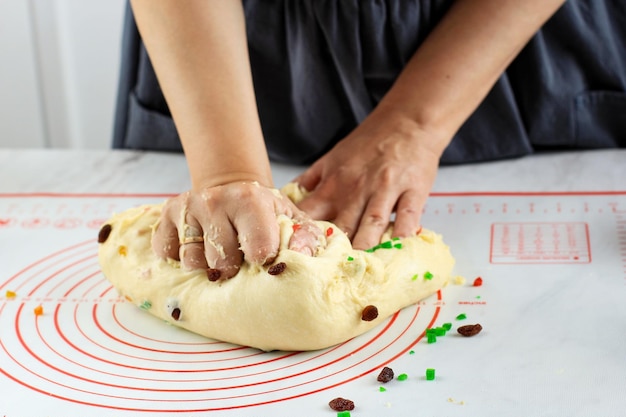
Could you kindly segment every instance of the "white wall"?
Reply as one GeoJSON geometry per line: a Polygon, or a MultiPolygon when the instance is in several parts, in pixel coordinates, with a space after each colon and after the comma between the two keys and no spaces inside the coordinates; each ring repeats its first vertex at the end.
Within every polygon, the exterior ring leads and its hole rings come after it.
{"type": "Polygon", "coordinates": [[[0,56],[2,60],[0,67],[0,147],[58,147],[104,149],[110,146],[118,76],[120,47],[125,0],[1,0],[0,5],[0,56]]]}
{"type": "Polygon", "coordinates": [[[45,132],[40,104],[40,94],[35,57],[33,35],[29,13],[28,2],[21,0],[5,0],[0,2],[0,146],[9,146],[34,147],[43,146],[45,142],[45,132]]]}

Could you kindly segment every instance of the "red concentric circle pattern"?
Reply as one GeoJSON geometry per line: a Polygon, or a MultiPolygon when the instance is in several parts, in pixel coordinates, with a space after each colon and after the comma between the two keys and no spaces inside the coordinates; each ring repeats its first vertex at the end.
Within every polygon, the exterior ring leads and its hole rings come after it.
{"type": "MultiPolygon", "coordinates": [[[[200,412],[258,406],[269,403],[284,402],[344,384],[371,373],[405,353],[422,338],[425,329],[433,325],[439,313],[440,302],[421,303],[399,312],[368,333],[332,348],[310,352],[267,352],[210,340],[164,323],[120,298],[100,271],[97,259],[97,244],[91,240],[64,249],[29,265],[0,285],[0,292],[13,291],[18,296],[4,300],[0,306],[0,327],[3,331],[0,341],[0,372],[16,383],[40,393],[74,403],[111,409],[152,412],[200,412]],[[44,315],[35,315],[34,307],[43,306],[44,315]]],[[[441,292],[436,297],[441,302],[441,292]]]]}

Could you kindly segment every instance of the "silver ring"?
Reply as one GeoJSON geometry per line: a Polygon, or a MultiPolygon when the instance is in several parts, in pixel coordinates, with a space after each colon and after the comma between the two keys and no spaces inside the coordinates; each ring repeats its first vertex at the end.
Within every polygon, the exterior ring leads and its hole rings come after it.
{"type": "Polygon", "coordinates": [[[182,240],[181,245],[183,245],[193,243],[200,243],[204,242],[204,238],[201,236],[188,236],[190,237],[186,237],[182,240]]]}

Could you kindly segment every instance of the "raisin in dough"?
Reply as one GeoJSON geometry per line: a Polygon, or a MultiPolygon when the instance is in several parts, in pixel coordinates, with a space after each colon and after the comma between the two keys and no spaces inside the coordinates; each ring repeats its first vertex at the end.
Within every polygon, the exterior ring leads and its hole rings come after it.
{"type": "MultiPolygon", "coordinates": [[[[233,279],[210,282],[204,270],[184,270],[178,261],[159,259],[150,248],[153,228],[159,217],[162,205],[145,205],[114,215],[107,223],[110,232],[99,248],[99,259],[102,271],[121,295],[161,319],[210,338],[266,350],[313,350],[327,347],[346,341],[371,329],[399,310],[433,294],[449,282],[455,260],[439,235],[425,229],[417,236],[393,241],[386,235],[380,248],[370,252],[353,249],[347,236],[331,223],[317,222],[322,230],[332,229],[333,233],[326,237],[325,247],[313,258],[287,249],[287,243],[293,231],[291,219],[281,215],[276,219],[280,226],[281,240],[279,254],[274,264],[285,263],[285,270],[275,276],[267,272],[270,266],[261,267],[244,262],[238,274],[233,279]],[[371,319],[377,308],[378,316],[369,322],[361,319],[365,309],[371,319]]],[[[298,190],[291,188],[290,198],[299,200],[298,190]]]]}

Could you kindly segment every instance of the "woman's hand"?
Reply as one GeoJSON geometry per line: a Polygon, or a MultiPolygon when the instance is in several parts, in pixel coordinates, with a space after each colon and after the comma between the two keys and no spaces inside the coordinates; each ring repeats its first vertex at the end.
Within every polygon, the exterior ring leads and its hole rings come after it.
{"type": "Polygon", "coordinates": [[[279,246],[279,229],[276,219],[277,215],[284,214],[295,220],[301,227],[294,232],[288,245],[290,249],[313,256],[322,241],[322,232],[310,218],[293,205],[289,199],[273,189],[262,186],[255,182],[236,182],[229,184],[202,189],[198,191],[189,191],[167,201],[164,207],[152,241],[154,251],[163,258],[170,258],[181,261],[184,268],[191,269],[207,269],[209,279],[213,281],[222,278],[231,278],[237,273],[244,259],[254,264],[263,265],[270,263],[277,257],[279,246]]]}
{"type": "Polygon", "coordinates": [[[392,213],[397,212],[393,235],[399,237],[415,235],[419,230],[421,213],[436,175],[442,150],[441,141],[435,139],[433,134],[419,130],[416,123],[409,120],[391,116],[379,117],[373,114],[329,152],[312,165],[307,171],[295,181],[311,192],[298,206],[314,218],[332,221],[350,237],[356,249],[367,249],[378,244],[390,221],[392,213]]]}
{"type": "Polygon", "coordinates": [[[355,130],[318,161],[296,181],[313,193],[298,206],[314,217],[332,220],[353,239],[353,246],[362,249],[376,245],[395,208],[396,213],[395,236],[405,236],[417,233],[422,208],[436,175],[439,158],[455,133],[481,102],[506,68],[540,26],[563,4],[564,0],[536,0],[523,2],[512,0],[457,0],[413,55],[393,85],[374,110],[355,130]]]}

